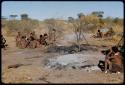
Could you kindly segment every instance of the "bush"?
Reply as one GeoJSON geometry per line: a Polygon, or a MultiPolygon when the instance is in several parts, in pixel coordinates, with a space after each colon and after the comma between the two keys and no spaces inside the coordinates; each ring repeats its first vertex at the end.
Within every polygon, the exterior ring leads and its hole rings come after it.
{"type": "Polygon", "coordinates": [[[24,34],[26,33],[26,34],[30,32],[33,31],[34,28],[36,28],[39,25],[39,22],[37,20],[30,20],[29,18],[28,20],[9,20],[9,21],[7,21],[6,26],[7,26],[8,30],[7,30],[7,35],[10,35],[13,36],[14,34],[16,34],[17,31],[19,31],[22,32],[24,34]],[[14,32],[14,33],[13,33],[14,32]],[[12,35],[13,34],[13,35],[12,35]]]}

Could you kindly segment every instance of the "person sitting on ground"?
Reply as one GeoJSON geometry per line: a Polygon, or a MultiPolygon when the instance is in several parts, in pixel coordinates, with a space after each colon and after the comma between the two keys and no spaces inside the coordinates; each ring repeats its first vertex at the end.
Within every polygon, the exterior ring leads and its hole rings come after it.
{"type": "Polygon", "coordinates": [[[35,48],[40,47],[40,45],[39,40],[35,37],[33,36],[31,41],[30,42],[30,48],[35,48]]]}
{"type": "Polygon", "coordinates": [[[32,47],[31,42],[36,39],[33,37],[33,34],[32,31],[27,39],[27,43],[26,47],[31,48],[32,47]]]}
{"type": "Polygon", "coordinates": [[[48,37],[48,36],[46,32],[44,35],[45,41],[48,37]]]}
{"type": "Polygon", "coordinates": [[[122,66],[123,66],[122,62],[123,64],[122,59],[123,59],[117,47],[115,46],[113,46],[110,50],[109,54],[107,56],[105,62],[106,60],[105,65],[105,73],[107,73],[107,63],[109,66],[109,71],[114,72],[121,72],[123,68],[122,66]]]}
{"type": "Polygon", "coordinates": [[[21,39],[21,43],[20,41],[21,45],[20,48],[26,48],[27,41],[26,40],[26,36],[22,36],[21,39]]]}
{"type": "Polygon", "coordinates": [[[99,29],[98,32],[94,35],[92,35],[92,38],[102,38],[103,34],[99,29]]]}
{"type": "Polygon", "coordinates": [[[46,32],[43,37],[43,45],[46,45],[44,46],[48,45],[47,40],[48,36],[46,32]]]}
{"type": "Polygon", "coordinates": [[[9,45],[6,44],[6,39],[2,36],[4,35],[1,35],[1,39],[2,43],[1,41],[1,47],[5,49],[7,49],[5,48],[9,45]]]}
{"type": "Polygon", "coordinates": [[[35,38],[33,34],[34,33],[30,33],[30,38],[29,36],[30,41],[33,41],[35,38]]]}
{"type": "Polygon", "coordinates": [[[39,42],[42,46],[43,37],[42,33],[39,37],[39,42]]]}
{"type": "Polygon", "coordinates": [[[114,55],[109,58],[111,60],[112,64],[112,70],[110,71],[115,72],[122,72],[123,70],[123,60],[122,62],[123,58],[121,54],[118,49],[119,48],[115,46],[113,47],[112,48],[113,53],[114,51],[114,55]]]}
{"type": "Polygon", "coordinates": [[[97,38],[102,38],[102,33],[99,29],[97,33],[97,38]]]}
{"type": "Polygon", "coordinates": [[[39,41],[41,45],[47,45],[46,39],[48,38],[47,34],[45,33],[43,36],[41,33],[39,41]]]}

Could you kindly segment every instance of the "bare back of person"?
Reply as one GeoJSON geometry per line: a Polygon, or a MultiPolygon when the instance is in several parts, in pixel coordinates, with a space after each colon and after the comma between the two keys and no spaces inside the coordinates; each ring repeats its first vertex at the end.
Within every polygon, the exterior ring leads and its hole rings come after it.
{"type": "Polygon", "coordinates": [[[122,65],[122,57],[118,51],[117,53],[115,53],[111,62],[120,66],[122,65]]]}

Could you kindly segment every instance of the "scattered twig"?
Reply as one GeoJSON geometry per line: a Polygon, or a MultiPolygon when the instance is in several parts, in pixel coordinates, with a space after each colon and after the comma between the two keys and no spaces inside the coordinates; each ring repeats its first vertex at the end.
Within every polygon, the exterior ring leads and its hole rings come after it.
{"type": "Polygon", "coordinates": [[[25,66],[30,65],[32,64],[13,64],[15,65],[10,65],[9,64],[8,69],[13,68],[17,68],[21,66],[25,66]]]}
{"type": "Polygon", "coordinates": [[[47,78],[43,77],[38,79],[48,83],[52,83],[49,81],[45,79],[47,78]]]}

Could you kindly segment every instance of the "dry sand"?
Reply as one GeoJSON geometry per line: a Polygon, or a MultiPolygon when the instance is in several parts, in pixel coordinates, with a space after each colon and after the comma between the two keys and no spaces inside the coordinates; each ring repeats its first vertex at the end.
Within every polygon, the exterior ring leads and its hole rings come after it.
{"type": "MultiPolygon", "coordinates": [[[[43,49],[42,48],[30,49],[19,49],[15,47],[15,42],[13,37],[6,37],[7,41],[7,42],[9,45],[9,46],[6,51],[2,49],[2,82],[5,83],[122,83],[124,78],[122,77],[124,77],[123,73],[118,74],[116,73],[112,73],[114,74],[108,73],[106,74],[102,72],[99,70],[87,71],[83,69],[64,69],[58,70],[47,68],[44,65],[45,59],[48,59],[57,56],[62,56],[58,53],[44,53],[43,49]],[[14,65],[17,64],[21,64],[19,67],[15,68],[8,68],[8,66],[14,65]]],[[[94,51],[89,51],[85,53],[89,55],[88,60],[89,58],[94,65],[97,65],[99,59],[104,59],[103,55],[98,51],[92,52],[94,51]]],[[[84,55],[84,52],[82,52],[80,53],[84,55]]]]}

